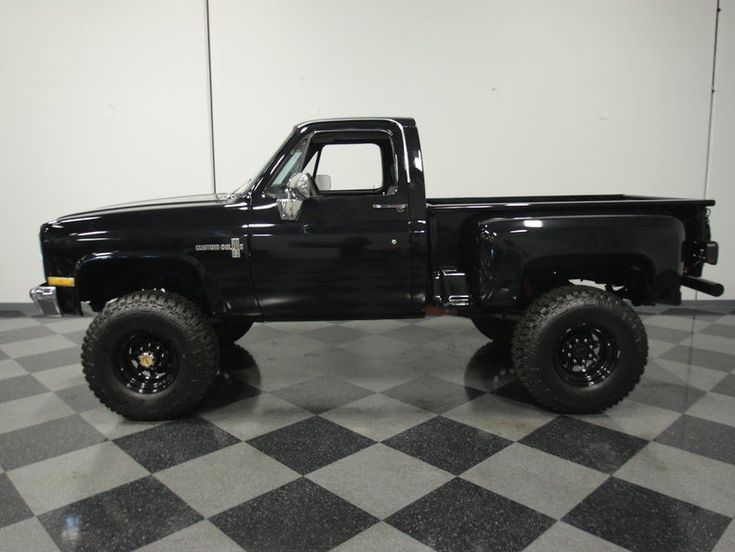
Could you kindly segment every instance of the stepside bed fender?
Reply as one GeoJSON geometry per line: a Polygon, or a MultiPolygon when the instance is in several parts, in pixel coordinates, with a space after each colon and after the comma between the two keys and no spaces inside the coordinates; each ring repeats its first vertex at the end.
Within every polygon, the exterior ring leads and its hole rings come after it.
{"type": "Polygon", "coordinates": [[[678,302],[682,268],[681,253],[685,235],[684,225],[675,217],[663,214],[641,214],[619,215],[590,214],[580,215],[499,218],[485,219],[477,224],[475,238],[480,250],[473,257],[475,268],[471,272],[470,287],[474,302],[484,307],[514,306],[523,301],[525,279],[532,273],[557,274],[560,279],[584,278],[614,284],[621,278],[635,278],[648,291],[642,302],[678,302]]]}

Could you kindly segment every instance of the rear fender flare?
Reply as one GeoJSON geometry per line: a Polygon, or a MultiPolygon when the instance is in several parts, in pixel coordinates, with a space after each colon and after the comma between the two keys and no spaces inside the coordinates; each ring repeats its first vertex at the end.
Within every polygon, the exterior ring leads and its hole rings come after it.
{"type": "Polygon", "coordinates": [[[549,268],[594,267],[595,258],[614,265],[617,260],[634,261],[649,277],[654,296],[666,296],[674,290],[678,291],[681,275],[681,248],[686,235],[683,225],[676,217],[665,215],[614,215],[593,214],[589,215],[575,215],[486,219],[478,223],[476,228],[479,247],[470,284],[475,301],[484,306],[515,306],[522,300],[524,275],[534,268],[543,267],[549,268]]]}

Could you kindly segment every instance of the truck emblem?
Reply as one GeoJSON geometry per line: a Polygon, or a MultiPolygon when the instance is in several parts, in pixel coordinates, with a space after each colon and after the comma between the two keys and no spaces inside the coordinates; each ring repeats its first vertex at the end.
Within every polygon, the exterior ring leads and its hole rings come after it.
{"type": "Polygon", "coordinates": [[[231,247],[230,245],[231,250],[232,258],[240,258],[241,256],[241,250],[243,246],[240,242],[239,238],[232,238],[231,241],[231,247]]]}
{"type": "Polygon", "coordinates": [[[199,244],[195,245],[195,251],[231,251],[232,258],[241,258],[241,250],[244,249],[244,244],[240,243],[240,238],[231,238],[230,243],[220,244],[199,244]]]}

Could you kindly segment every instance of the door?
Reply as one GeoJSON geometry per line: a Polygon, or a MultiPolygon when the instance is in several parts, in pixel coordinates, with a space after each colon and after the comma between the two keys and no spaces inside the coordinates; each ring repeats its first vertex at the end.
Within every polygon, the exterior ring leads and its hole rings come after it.
{"type": "Polygon", "coordinates": [[[250,229],[250,247],[256,295],[265,319],[351,319],[406,316],[411,313],[411,251],[409,235],[410,219],[407,190],[396,169],[395,147],[390,134],[377,130],[314,132],[298,141],[283,157],[283,161],[273,172],[274,176],[260,194],[254,194],[252,214],[254,222],[250,229]],[[303,201],[296,220],[282,220],[275,202],[285,196],[285,186],[290,176],[300,171],[312,174],[317,189],[312,197],[303,201]]]}

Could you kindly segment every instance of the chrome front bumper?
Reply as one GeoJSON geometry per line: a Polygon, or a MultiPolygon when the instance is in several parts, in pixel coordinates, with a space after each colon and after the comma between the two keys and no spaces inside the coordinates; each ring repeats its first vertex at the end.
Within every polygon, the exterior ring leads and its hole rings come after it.
{"type": "Polygon", "coordinates": [[[57,297],[57,289],[53,286],[42,285],[32,288],[29,293],[31,298],[43,316],[62,316],[57,297]]]}

